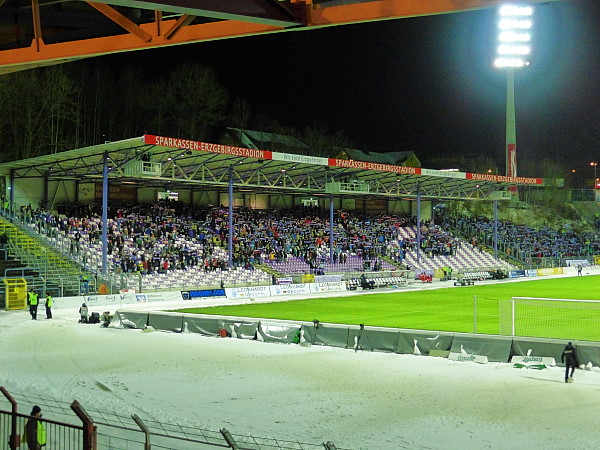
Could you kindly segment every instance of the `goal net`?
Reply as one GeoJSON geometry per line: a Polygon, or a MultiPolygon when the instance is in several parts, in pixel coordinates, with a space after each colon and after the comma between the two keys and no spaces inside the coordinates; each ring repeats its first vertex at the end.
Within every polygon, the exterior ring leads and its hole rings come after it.
{"type": "Polygon", "coordinates": [[[512,336],[531,337],[596,341],[600,341],[600,300],[584,300],[522,297],[513,297],[512,299],[499,302],[500,334],[512,336]]]}

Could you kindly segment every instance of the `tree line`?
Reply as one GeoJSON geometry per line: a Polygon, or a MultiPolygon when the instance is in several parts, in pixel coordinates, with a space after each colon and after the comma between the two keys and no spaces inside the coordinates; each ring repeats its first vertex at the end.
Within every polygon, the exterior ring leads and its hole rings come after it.
{"type": "Polygon", "coordinates": [[[0,107],[3,112],[3,119],[0,123],[2,138],[0,142],[0,161],[23,159],[139,136],[148,133],[217,143],[227,126],[290,135],[298,138],[310,148],[305,153],[322,156],[333,156],[334,147],[351,147],[351,141],[342,132],[330,133],[323,124],[314,123],[300,130],[279,123],[260,112],[255,113],[246,99],[232,98],[226,88],[220,84],[215,73],[211,68],[188,62],[165,76],[149,79],[140,69],[129,67],[119,70],[86,61],[12,73],[0,77],[0,107]]]}

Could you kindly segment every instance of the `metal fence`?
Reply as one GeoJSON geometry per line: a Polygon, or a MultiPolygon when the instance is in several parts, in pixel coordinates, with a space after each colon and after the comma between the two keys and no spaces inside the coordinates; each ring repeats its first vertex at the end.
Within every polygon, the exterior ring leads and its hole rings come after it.
{"type": "Polygon", "coordinates": [[[142,419],[136,414],[125,416],[119,412],[98,410],[91,408],[84,409],[76,400],[72,404],[22,393],[12,396],[4,387],[0,387],[1,391],[8,402],[11,410],[5,410],[0,395],[0,450],[27,448],[27,444],[21,442],[25,424],[31,416],[17,412],[17,404],[29,408],[34,404],[40,405],[45,415],[53,417],[54,420],[40,419],[46,429],[48,449],[73,450],[174,450],[208,450],[220,448],[243,450],[315,450],[324,448],[330,450],[348,450],[341,447],[337,447],[330,441],[319,444],[233,433],[224,428],[217,431],[199,428],[192,423],[184,424],[167,423],[147,418],[142,419]],[[82,422],[81,426],[70,422],[82,422]]]}
{"type": "MultiPolygon", "coordinates": [[[[46,442],[38,442],[49,448],[65,450],[91,450],[96,449],[96,437],[95,428],[90,417],[80,404],[75,400],[69,407],[72,411],[70,418],[74,420],[78,418],[81,424],[77,425],[72,423],[44,418],[40,415],[36,416],[29,415],[18,412],[19,403],[15,399],[4,387],[0,387],[0,391],[10,406],[11,411],[0,409],[0,448],[5,448],[13,450],[23,447],[33,448],[33,443],[27,442],[27,435],[26,428],[30,421],[35,421],[36,438],[41,428],[46,442]]],[[[41,412],[45,412],[44,407],[41,412]]]]}

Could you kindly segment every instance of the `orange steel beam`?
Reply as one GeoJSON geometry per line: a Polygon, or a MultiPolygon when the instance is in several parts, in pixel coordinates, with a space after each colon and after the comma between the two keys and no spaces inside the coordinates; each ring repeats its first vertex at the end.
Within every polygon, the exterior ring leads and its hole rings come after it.
{"type": "Polygon", "coordinates": [[[165,32],[164,39],[170,39],[182,28],[187,26],[192,23],[195,18],[195,16],[186,15],[182,15],[169,30],[165,32]]]}
{"type": "MultiPolygon", "coordinates": [[[[285,27],[245,21],[227,20],[191,25],[185,20],[163,20],[161,11],[155,11],[155,22],[139,25],[135,24],[106,4],[94,2],[86,2],[127,30],[129,34],[100,37],[91,39],[48,44],[43,44],[41,30],[34,31],[35,37],[31,47],[5,50],[0,51],[0,74],[44,66],[113,53],[148,49],[183,44],[285,31],[285,27]],[[164,30],[169,30],[166,36],[164,30]]],[[[307,30],[335,25],[447,13],[496,7],[500,4],[501,0],[382,0],[336,6],[321,6],[324,4],[313,4],[311,0],[290,0],[294,14],[305,24],[289,29],[296,30],[307,30]]],[[[32,0],[34,19],[39,23],[39,11],[36,16],[35,10],[39,0],[32,0]]],[[[533,3],[541,3],[559,0],[529,0],[533,3]]]]}
{"type": "Polygon", "coordinates": [[[110,6],[102,3],[90,2],[88,1],[87,3],[127,31],[136,36],[144,42],[148,42],[152,39],[151,35],[145,32],[136,24],[110,6]]]}
{"type": "MultiPolygon", "coordinates": [[[[188,26],[182,29],[170,39],[158,35],[156,24],[152,23],[143,25],[139,27],[151,36],[151,40],[143,42],[136,36],[128,34],[45,45],[39,52],[33,47],[0,51],[0,74],[21,69],[15,66],[26,65],[36,67],[78,59],[128,51],[148,49],[172,45],[243,36],[247,36],[283,30],[279,27],[271,26],[246,22],[222,21],[204,24],[188,26]]],[[[171,28],[177,20],[166,20],[161,23],[167,29],[171,28]]]]}

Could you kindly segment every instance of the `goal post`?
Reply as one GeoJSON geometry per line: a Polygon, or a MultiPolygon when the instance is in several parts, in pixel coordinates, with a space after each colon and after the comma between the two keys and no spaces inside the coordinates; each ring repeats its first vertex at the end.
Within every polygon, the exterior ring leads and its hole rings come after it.
{"type": "Polygon", "coordinates": [[[588,300],[524,297],[514,297],[509,300],[499,301],[499,318],[500,334],[509,336],[532,337],[577,340],[600,341],[600,300],[588,300]]]}

